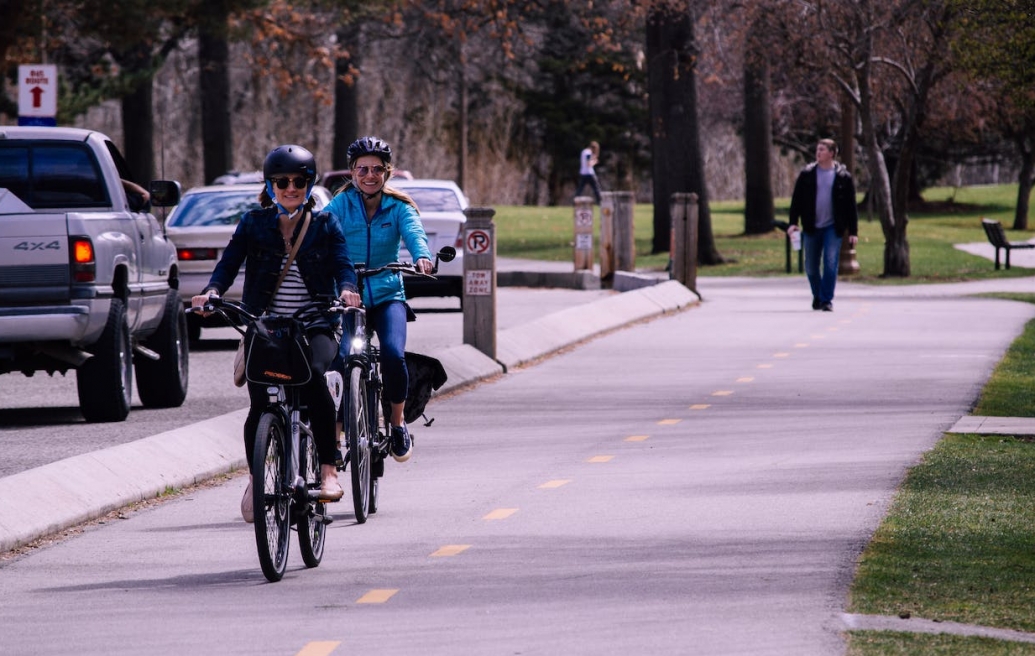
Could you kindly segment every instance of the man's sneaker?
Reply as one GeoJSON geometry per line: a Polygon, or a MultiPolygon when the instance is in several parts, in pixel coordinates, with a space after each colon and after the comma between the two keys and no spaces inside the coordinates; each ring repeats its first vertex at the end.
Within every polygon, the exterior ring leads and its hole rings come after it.
{"type": "Polygon", "coordinates": [[[391,454],[394,460],[398,462],[404,462],[409,459],[412,454],[412,445],[411,438],[405,426],[393,426],[391,429],[391,454]]]}

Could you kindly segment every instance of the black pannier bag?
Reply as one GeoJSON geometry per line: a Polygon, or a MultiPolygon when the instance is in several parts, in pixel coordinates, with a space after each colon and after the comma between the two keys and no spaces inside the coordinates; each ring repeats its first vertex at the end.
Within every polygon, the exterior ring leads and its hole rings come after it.
{"type": "Polygon", "coordinates": [[[434,390],[438,389],[447,381],[447,375],[442,365],[438,359],[424,355],[410,352],[406,352],[405,357],[409,378],[404,417],[406,423],[412,423],[422,416],[434,390]]]}
{"type": "Polygon", "coordinates": [[[304,385],[311,379],[312,373],[310,366],[311,356],[311,347],[302,324],[292,317],[282,316],[264,316],[249,326],[245,339],[246,343],[246,377],[248,381],[266,385],[304,385]]]}

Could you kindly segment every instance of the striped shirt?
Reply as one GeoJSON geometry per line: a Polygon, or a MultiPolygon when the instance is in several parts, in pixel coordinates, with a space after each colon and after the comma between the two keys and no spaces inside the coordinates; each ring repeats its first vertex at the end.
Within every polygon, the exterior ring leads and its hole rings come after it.
{"type": "MultiPolygon", "coordinates": [[[[302,278],[297,262],[293,261],[282,283],[270,302],[268,313],[282,315],[291,315],[308,302],[312,300],[302,278]]],[[[283,257],[286,261],[287,254],[283,257]]]]}

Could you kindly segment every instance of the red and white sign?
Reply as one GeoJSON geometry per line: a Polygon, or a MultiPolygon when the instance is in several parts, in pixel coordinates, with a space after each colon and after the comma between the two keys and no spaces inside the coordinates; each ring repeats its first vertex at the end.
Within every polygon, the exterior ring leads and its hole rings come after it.
{"type": "Polygon", "coordinates": [[[33,64],[19,65],[19,117],[56,117],[57,111],[57,69],[56,65],[33,64]]]}
{"type": "Polygon", "coordinates": [[[487,230],[477,229],[470,229],[465,231],[465,253],[472,254],[483,254],[489,252],[492,245],[490,234],[487,230]]]}
{"type": "Polygon", "coordinates": [[[492,295],[492,270],[470,270],[465,272],[465,294],[471,296],[492,295]]]}

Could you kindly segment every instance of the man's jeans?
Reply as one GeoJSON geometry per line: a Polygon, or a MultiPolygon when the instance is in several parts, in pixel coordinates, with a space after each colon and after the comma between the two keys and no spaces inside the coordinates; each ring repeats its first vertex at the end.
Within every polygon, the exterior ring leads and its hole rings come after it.
{"type": "Polygon", "coordinates": [[[810,234],[803,231],[802,247],[804,251],[805,271],[811,287],[813,298],[820,303],[829,303],[833,300],[838,270],[842,238],[832,225],[817,230],[810,234]]]}

